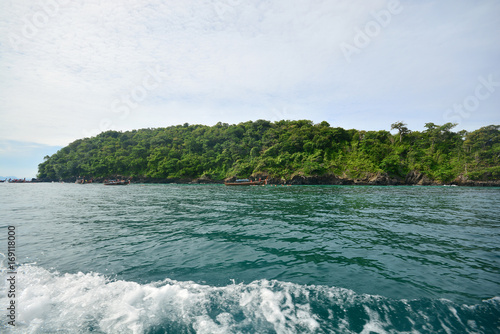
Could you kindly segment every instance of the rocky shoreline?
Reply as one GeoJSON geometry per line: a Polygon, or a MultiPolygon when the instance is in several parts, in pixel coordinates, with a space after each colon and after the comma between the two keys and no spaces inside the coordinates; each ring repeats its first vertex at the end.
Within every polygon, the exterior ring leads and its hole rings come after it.
{"type": "Polygon", "coordinates": [[[433,180],[429,178],[425,175],[416,171],[412,171],[406,175],[405,179],[397,177],[392,177],[385,173],[370,174],[363,178],[357,178],[353,179],[345,176],[340,177],[335,175],[311,176],[304,176],[296,175],[286,184],[301,185],[376,185],[385,186],[408,185],[430,186],[445,185],[468,186],[496,186],[500,187],[500,180],[490,180],[486,181],[470,180],[463,177],[459,177],[449,183],[445,183],[433,180]]]}
{"type": "MultiPolygon", "coordinates": [[[[454,180],[448,183],[444,183],[433,180],[424,174],[417,171],[410,171],[403,180],[399,177],[391,176],[386,173],[367,174],[364,178],[351,178],[346,175],[341,176],[332,174],[306,176],[298,174],[288,179],[270,176],[266,174],[262,173],[252,175],[248,178],[251,180],[267,179],[267,183],[273,185],[373,185],[385,186],[408,185],[431,186],[446,185],[467,186],[500,187],[500,180],[469,180],[465,176],[461,175],[454,180]]],[[[224,180],[214,180],[208,177],[204,176],[200,178],[161,178],[139,177],[129,177],[118,175],[114,175],[106,178],[94,178],[91,182],[98,183],[102,183],[106,179],[130,179],[131,183],[160,184],[223,184],[225,181],[230,182],[234,181],[237,177],[228,178],[224,180]]],[[[57,182],[61,181],[69,183],[75,182],[77,177],[60,180],[38,180],[38,182],[57,182]]]]}
{"type": "MultiPolygon", "coordinates": [[[[268,183],[273,184],[308,185],[376,185],[385,186],[408,185],[430,186],[445,185],[468,186],[483,186],[500,187],[500,180],[470,180],[462,176],[457,177],[456,179],[448,183],[444,183],[430,179],[424,174],[417,171],[412,171],[406,175],[405,179],[398,177],[392,177],[386,173],[369,174],[363,178],[350,178],[345,175],[339,176],[332,174],[313,176],[295,175],[290,180],[286,180],[272,177],[268,178],[268,183]]],[[[256,179],[263,176],[259,175],[256,179]]]]}

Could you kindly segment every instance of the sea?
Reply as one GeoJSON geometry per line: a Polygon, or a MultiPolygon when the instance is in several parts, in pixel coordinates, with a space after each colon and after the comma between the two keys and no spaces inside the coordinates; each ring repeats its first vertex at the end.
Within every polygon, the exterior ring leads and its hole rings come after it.
{"type": "Polygon", "coordinates": [[[429,186],[273,186],[230,187],[222,185],[133,184],[125,186],[105,186],[101,184],[35,183],[15,184],[0,184],[0,333],[9,333],[411,333],[500,333],[500,188],[429,186]]]}

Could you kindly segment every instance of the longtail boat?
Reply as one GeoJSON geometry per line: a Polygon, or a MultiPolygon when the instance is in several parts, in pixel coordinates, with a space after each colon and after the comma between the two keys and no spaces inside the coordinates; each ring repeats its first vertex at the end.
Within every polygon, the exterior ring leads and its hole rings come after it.
{"type": "Polygon", "coordinates": [[[110,181],[106,181],[105,180],[104,185],[128,185],[130,184],[130,180],[111,180],[110,181]]]}
{"type": "Polygon", "coordinates": [[[224,184],[227,186],[242,186],[261,185],[267,183],[266,180],[251,181],[252,180],[246,179],[238,179],[234,182],[225,182],[224,184]]]}

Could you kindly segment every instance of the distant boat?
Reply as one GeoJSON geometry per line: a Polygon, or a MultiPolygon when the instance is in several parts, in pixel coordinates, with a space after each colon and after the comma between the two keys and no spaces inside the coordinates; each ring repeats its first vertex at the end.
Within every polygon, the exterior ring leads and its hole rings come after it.
{"type": "Polygon", "coordinates": [[[105,180],[104,185],[128,185],[130,184],[130,180],[111,180],[110,181],[106,181],[105,180]]]}
{"type": "Polygon", "coordinates": [[[24,179],[9,179],[8,182],[11,183],[28,183],[31,181],[26,181],[25,177],[24,179]]]}
{"type": "Polygon", "coordinates": [[[77,179],[75,182],[75,184],[87,184],[92,183],[92,179],[90,180],[81,179],[77,179]]]}
{"type": "Polygon", "coordinates": [[[264,180],[252,181],[248,179],[238,179],[234,182],[225,182],[224,184],[227,186],[242,186],[261,185],[268,183],[266,181],[268,180],[264,180]]]}

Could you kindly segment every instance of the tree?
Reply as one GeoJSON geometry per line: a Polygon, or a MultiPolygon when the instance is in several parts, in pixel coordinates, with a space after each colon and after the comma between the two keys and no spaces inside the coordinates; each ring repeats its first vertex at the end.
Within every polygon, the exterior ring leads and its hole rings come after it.
{"type": "Polygon", "coordinates": [[[405,126],[408,124],[406,124],[401,121],[394,123],[391,126],[391,130],[397,129],[399,133],[400,138],[400,142],[402,142],[403,136],[410,133],[411,131],[405,126]]]}

